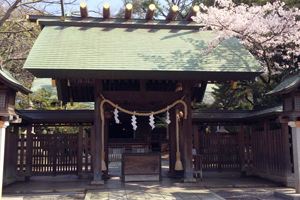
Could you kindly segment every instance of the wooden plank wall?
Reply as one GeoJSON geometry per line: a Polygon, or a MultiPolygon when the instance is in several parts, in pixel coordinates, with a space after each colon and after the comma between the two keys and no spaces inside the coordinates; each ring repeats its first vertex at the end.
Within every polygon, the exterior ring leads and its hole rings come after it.
{"type": "Polygon", "coordinates": [[[253,157],[253,172],[256,173],[264,174],[268,175],[285,176],[285,172],[284,145],[284,141],[282,129],[275,130],[259,131],[254,131],[250,137],[252,138],[251,150],[247,151],[252,151],[253,157]]]}

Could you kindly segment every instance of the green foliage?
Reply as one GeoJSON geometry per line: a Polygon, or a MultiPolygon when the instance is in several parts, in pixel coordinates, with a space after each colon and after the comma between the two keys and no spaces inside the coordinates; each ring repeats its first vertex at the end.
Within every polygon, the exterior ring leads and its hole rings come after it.
{"type": "Polygon", "coordinates": [[[270,91],[280,82],[279,78],[274,76],[270,83],[264,83],[259,77],[254,81],[239,81],[236,89],[232,89],[231,85],[229,83],[225,83],[217,84],[212,93],[213,97],[214,97],[215,101],[212,107],[216,109],[221,102],[226,110],[230,110],[239,109],[246,110],[250,110],[277,104],[281,102],[281,98],[277,96],[269,96],[264,94],[270,91]]]}
{"type": "Polygon", "coordinates": [[[30,101],[33,103],[33,110],[61,110],[86,109],[93,109],[93,105],[84,104],[80,103],[74,103],[73,107],[69,104],[65,105],[62,105],[60,101],[58,101],[56,93],[50,90],[48,90],[43,87],[43,88],[39,89],[32,94],[26,96],[20,93],[17,94],[15,108],[21,110],[28,109],[28,105],[30,101]]]}

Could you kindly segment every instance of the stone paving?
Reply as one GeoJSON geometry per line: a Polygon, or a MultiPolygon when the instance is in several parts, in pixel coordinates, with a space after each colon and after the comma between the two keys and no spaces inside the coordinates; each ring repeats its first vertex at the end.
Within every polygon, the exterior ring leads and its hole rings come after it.
{"type": "Polygon", "coordinates": [[[209,200],[225,200],[222,197],[214,193],[207,189],[203,188],[191,188],[169,187],[147,187],[138,189],[128,187],[130,188],[120,189],[94,190],[89,190],[85,196],[85,200],[114,199],[136,200],[141,199],[146,199],[161,200],[165,199],[169,200],[174,199],[184,199],[191,200],[195,199],[202,200],[200,199],[209,200]]]}
{"type": "Polygon", "coordinates": [[[111,179],[105,181],[105,185],[91,185],[91,180],[77,180],[77,176],[73,175],[59,176],[53,177],[49,176],[45,177],[32,177],[29,182],[18,182],[5,187],[3,191],[3,200],[41,199],[46,200],[53,200],[74,199],[78,200],[119,199],[123,199],[127,200],[132,199],[184,199],[188,200],[193,199],[216,200],[222,199],[233,200],[245,200],[270,199],[279,200],[273,194],[275,190],[288,190],[285,187],[275,188],[281,185],[262,179],[253,177],[241,177],[240,172],[220,173],[204,173],[202,182],[198,178],[196,183],[184,183],[179,179],[173,179],[167,178],[167,163],[164,162],[162,167],[163,175],[162,181],[148,182],[121,182],[120,177],[121,170],[120,163],[110,163],[109,168],[111,179]],[[263,192],[261,190],[266,187],[272,187],[267,189],[263,192]]]}

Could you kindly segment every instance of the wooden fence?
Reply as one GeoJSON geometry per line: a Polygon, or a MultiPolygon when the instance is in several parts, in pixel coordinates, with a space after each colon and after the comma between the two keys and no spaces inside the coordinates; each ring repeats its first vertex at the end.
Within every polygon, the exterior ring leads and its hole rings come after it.
{"type": "Polygon", "coordinates": [[[240,169],[240,163],[238,147],[238,133],[199,133],[200,139],[200,154],[202,154],[202,166],[203,170],[208,171],[212,171],[219,170],[217,171],[229,170],[233,170],[240,169]]]}
{"type": "Polygon", "coordinates": [[[252,133],[254,134],[249,136],[252,138],[252,143],[253,165],[253,169],[254,173],[258,172],[259,173],[274,175],[281,176],[285,176],[284,163],[284,144],[283,133],[281,129],[276,130],[262,131],[256,131],[252,133]]]}
{"type": "MultiPolygon", "coordinates": [[[[78,133],[74,134],[33,134],[32,137],[32,152],[31,165],[31,175],[45,175],[70,174],[87,173],[91,172],[92,168],[91,163],[91,145],[90,138],[87,134],[82,138],[81,143],[78,143],[78,133]],[[79,158],[82,162],[77,162],[79,158]]],[[[22,134],[19,139],[18,146],[18,167],[17,169],[19,173],[24,172],[27,164],[26,159],[27,142],[26,135],[22,134]]]]}

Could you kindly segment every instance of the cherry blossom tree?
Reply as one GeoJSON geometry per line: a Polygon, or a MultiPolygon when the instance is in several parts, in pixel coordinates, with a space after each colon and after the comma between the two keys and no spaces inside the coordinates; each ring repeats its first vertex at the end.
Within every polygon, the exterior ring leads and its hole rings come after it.
{"type": "MultiPolygon", "coordinates": [[[[193,20],[204,25],[201,31],[206,30],[210,30],[215,36],[207,45],[207,49],[201,52],[203,54],[208,54],[224,40],[235,37],[253,54],[264,69],[264,73],[258,77],[256,81],[239,81],[238,87],[235,91],[243,102],[248,102],[250,108],[256,108],[273,104],[281,101],[280,98],[267,96],[265,94],[274,88],[280,81],[282,77],[299,68],[300,48],[300,32],[299,9],[290,5],[286,6],[284,2],[277,1],[272,3],[267,3],[264,5],[254,5],[250,6],[242,3],[238,5],[234,4],[231,0],[216,0],[215,6],[208,7],[202,4],[200,5],[201,10],[193,20]]],[[[224,99],[223,93],[233,89],[229,88],[224,92],[224,87],[219,87],[221,93],[216,92],[215,95],[221,98],[214,98],[221,103],[224,99]]],[[[233,107],[238,108],[238,106],[228,105],[228,107],[233,107]]]]}
{"type": "Polygon", "coordinates": [[[230,0],[216,0],[218,7],[208,7],[203,4],[200,4],[202,11],[197,13],[197,16],[193,18],[194,21],[205,24],[201,30],[211,30],[216,36],[207,44],[208,48],[200,53],[206,54],[212,51],[222,41],[233,37],[237,37],[241,43],[254,55],[261,64],[265,71],[265,72],[261,77],[263,82],[270,82],[272,75],[281,74],[286,74],[286,71],[295,70],[300,66],[297,58],[300,54],[300,21],[296,18],[300,16],[299,9],[295,7],[289,8],[286,7],[284,2],[277,1],[273,3],[268,2],[264,5],[260,6],[251,6],[244,4],[236,5],[230,0]]]}

